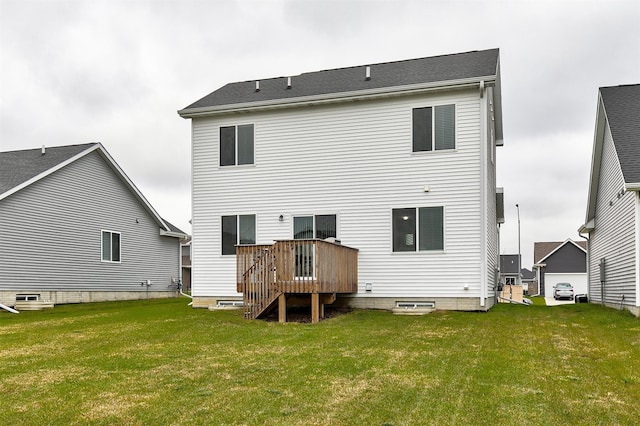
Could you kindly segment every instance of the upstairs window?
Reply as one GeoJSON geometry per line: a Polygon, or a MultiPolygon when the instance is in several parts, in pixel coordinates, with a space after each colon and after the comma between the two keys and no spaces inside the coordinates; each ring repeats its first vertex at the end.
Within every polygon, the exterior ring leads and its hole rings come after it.
{"type": "Polygon", "coordinates": [[[121,234],[116,232],[106,231],[102,231],[101,235],[102,243],[102,256],[101,258],[103,262],[121,262],[121,255],[120,257],[121,250],[121,234]]]}
{"type": "Polygon", "coordinates": [[[235,246],[239,244],[256,244],[256,215],[233,215],[231,216],[222,216],[222,255],[234,255],[236,252],[235,246]]]}
{"type": "Polygon", "coordinates": [[[254,164],[254,128],[253,124],[244,125],[220,127],[220,166],[230,166],[237,165],[254,164]]]}
{"type": "Polygon", "coordinates": [[[444,250],[444,210],[442,206],[437,207],[407,208],[397,209],[393,209],[392,215],[393,227],[393,252],[405,252],[444,250]]]}
{"type": "Polygon", "coordinates": [[[450,150],[455,149],[455,104],[431,107],[413,108],[413,152],[431,151],[438,150],[450,150]]]}

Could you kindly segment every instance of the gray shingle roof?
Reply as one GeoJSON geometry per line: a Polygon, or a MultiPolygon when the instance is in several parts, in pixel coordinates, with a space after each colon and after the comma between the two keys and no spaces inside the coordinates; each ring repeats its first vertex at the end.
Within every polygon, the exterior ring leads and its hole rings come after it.
{"type": "Polygon", "coordinates": [[[624,177],[625,183],[640,183],[640,84],[600,88],[605,111],[624,177]]]}
{"type": "Polygon", "coordinates": [[[74,145],[55,147],[49,147],[45,149],[45,155],[42,155],[42,148],[27,150],[0,152],[0,195],[26,182],[44,172],[55,167],[82,152],[97,144],[95,143],[87,143],[89,144],[74,145]]]}
{"type": "Polygon", "coordinates": [[[562,245],[570,242],[570,241],[576,244],[586,251],[587,249],[587,241],[580,241],[566,240],[563,242],[534,242],[534,263],[538,263],[552,252],[557,249],[562,245]]]}
{"type": "Polygon", "coordinates": [[[486,50],[375,64],[370,65],[370,80],[365,79],[366,65],[305,73],[291,77],[291,87],[287,89],[287,77],[271,78],[258,81],[261,89],[256,92],[256,80],[228,84],[186,107],[181,113],[191,109],[296,98],[411,85],[497,76],[499,49],[486,50]]]}

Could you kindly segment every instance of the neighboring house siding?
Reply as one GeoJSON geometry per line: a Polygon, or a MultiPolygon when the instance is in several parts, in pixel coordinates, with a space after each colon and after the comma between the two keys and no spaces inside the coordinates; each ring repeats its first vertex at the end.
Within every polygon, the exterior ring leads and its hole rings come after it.
{"type": "Polygon", "coordinates": [[[547,265],[544,269],[544,273],[586,273],[586,256],[585,252],[571,243],[566,243],[543,262],[547,265]]]}
{"type": "Polygon", "coordinates": [[[607,125],[605,130],[602,156],[601,173],[596,205],[595,224],[595,230],[591,233],[590,248],[590,256],[589,293],[592,301],[602,302],[602,297],[599,267],[600,259],[605,258],[606,269],[606,278],[604,293],[604,303],[620,305],[624,294],[624,304],[635,304],[636,281],[635,270],[635,192],[626,192],[618,199],[618,195],[624,187],[624,181],[610,131],[607,125]]]}
{"type": "MultiPolygon", "coordinates": [[[[487,262],[489,276],[497,258],[497,247],[483,259],[483,228],[489,234],[495,230],[495,207],[489,208],[486,213],[487,228],[482,225],[481,188],[481,141],[480,102],[477,90],[456,92],[452,95],[428,95],[370,101],[193,119],[193,296],[238,296],[235,290],[235,256],[221,256],[221,215],[256,214],[258,244],[270,244],[274,239],[292,239],[292,215],[337,214],[338,238],[345,244],[359,249],[359,270],[360,296],[421,297],[481,297],[482,261],[487,262]],[[392,208],[444,206],[445,226],[445,252],[392,253],[392,208]],[[455,103],[457,144],[456,152],[412,153],[412,108],[455,103]],[[218,167],[219,126],[249,124],[255,127],[255,165],[222,168],[218,167]],[[373,292],[364,294],[364,282],[372,282],[373,292]],[[431,188],[429,192],[422,191],[426,184],[431,188]]],[[[495,180],[487,184],[489,194],[495,193],[495,180]]],[[[487,236],[491,245],[497,245],[497,237],[487,236]]],[[[495,199],[492,194],[486,202],[494,207],[495,199]]]]}
{"type": "Polygon", "coordinates": [[[159,236],[159,226],[125,186],[96,150],[80,159],[0,201],[0,250],[2,257],[0,264],[0,290],[32,292],[43,291],[143,292],[148,290],[140,284],[145,280],[153,281],[149,291],[167,291],[172,287],[171,277],[179,277],[179,245],[175,238],[159,236]],[[101,263],[101,229],[121,233],[121,263],[101,263]]]}
{"type": "Polygon", "coordinates": [[[570,243],[566,243],[542,262],[546,265],[542,270],[540,277],[540,286],[541,294],[548,297],[553,297],[553,292],[547,283],[546,274],[569,274],[582,273],[586,274],[587,270],[586,261],[586,254],[583,250],[570,243]]]}

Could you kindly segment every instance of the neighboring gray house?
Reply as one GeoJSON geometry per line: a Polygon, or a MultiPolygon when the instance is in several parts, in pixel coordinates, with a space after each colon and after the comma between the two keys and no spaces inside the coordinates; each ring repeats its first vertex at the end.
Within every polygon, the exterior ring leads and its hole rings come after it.
{"type": "Polygon", "coordinates": [[[56,304],[176,296],[177,280],[180,276],[180,240],[185,234],[162,219],[100,143],[85,144],[6,152],[0,152],[0,303],[13,306],[16,301],[32,299],[47,300],[56,304]]]}
{"type": "Polygon", "coordinates": [[[440,309],[487,310],[495,303],[499,261],[498,223],[502,221],[501,193],[496,187],[496,147],[503,144],[499,49],[463,53],[311,72],[289,77],[261,79],[227,84],[178,112],[192,122],[193,218],[193,307],[204,307],[233,301],[272,284],[271,296],[252,303],[266,306],[296,293],[311,292],[311,298],[332,300],[355,307],[387,309],[425,304],[440,309]],[[340,266],[350,278],[340,290],[318,291],[322,274],[336,273],[344,255],[324,263],[320,255],[341,249],[318,242],[327,239],[342,242],[342,247],[357,249],[357,267],[346,261],[340,266]],[[275,284],[263,281],[275,276],[275,284]]]}
{"type": "Polygon", "coordinates": [[[553,287],[557,284],[563,282],[567,282],[573,285],[575,294],[587,294],[586,255],[586,243],[583,241],[576,242],[570,239],[563,242],[534,242],[534,263],[533,268],[535,272],[539,286],[539,294],[548,297],[553,297],[553,287]]]}
{"type": "Polygon", "coordinates": [[[621,309],[627,309],[640,317],[640,84],[602,88],[599,91],[588,200],[585,223],[578,232],[588,235],[589,256],[588,261],[589,277],[588,281],[590,301],[621,309]]]}
{"type": "Polygon", "coordinates": [[[500,282],[504,285],[514,285],[518,284],[518,279],[519,275],[518,271],[520,263],[519,260],[520,255],[516,254],[510,254],[508,255],[500,255],[500,282]]]}

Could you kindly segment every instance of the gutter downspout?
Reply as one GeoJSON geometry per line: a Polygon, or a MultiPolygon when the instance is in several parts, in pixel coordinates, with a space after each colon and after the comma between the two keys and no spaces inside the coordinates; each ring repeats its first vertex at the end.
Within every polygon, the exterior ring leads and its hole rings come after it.
{"type": "Polygon", "coordinates": [[[481,205],[481,228],[482,232],[481,239],[481,260],[480,270],[481,276],[480,301],[479,299],[480,307],[484,308],[486,304],[485,300],[488,293],[488,281],[487,270],[488,254],[487,227],[488,205],[487,200],[488,196],[487,192],[487,153],[488,143],[486,135],[487,111],[486,102],[482,99],[484,98],[485,86],[484,80],[481,80],[479,87],[479,98],[481,113],[480,139],[481,141],[481,177],[480,181],[481,205]]]}
{"type": "MultiPolygon", "coordinates": [[[[635,260],[636,268],[635,272],[636,278],[636,307],[640,307],[640,190],[635,191],[636,198],[635,207],[635,226],[636,230],[635,241],[635,260]]],[[[640,313],[636,313],[636,315],[640,315],[640,313]]]]}
{"type": "Polygon", "coordinates": [[[591,271],[590,267],[591,263],[590,257],[591,253],[590,246],[590,238],[586,236],[582,235],[582,234],[579,229],[578,233],[579,237],[584,238],[586,241],[587,246],[586,261],[587,281],[588,279],[587,286],[588,284],[587,289],[588,293],[590,292],[591,284],[591,271]]]}
{"type": "Polygon", "coordinates": [[[0,303],[0,309],[3,309],[11,313],[17,314],[20,312],[12,308],[0,303]]]}

